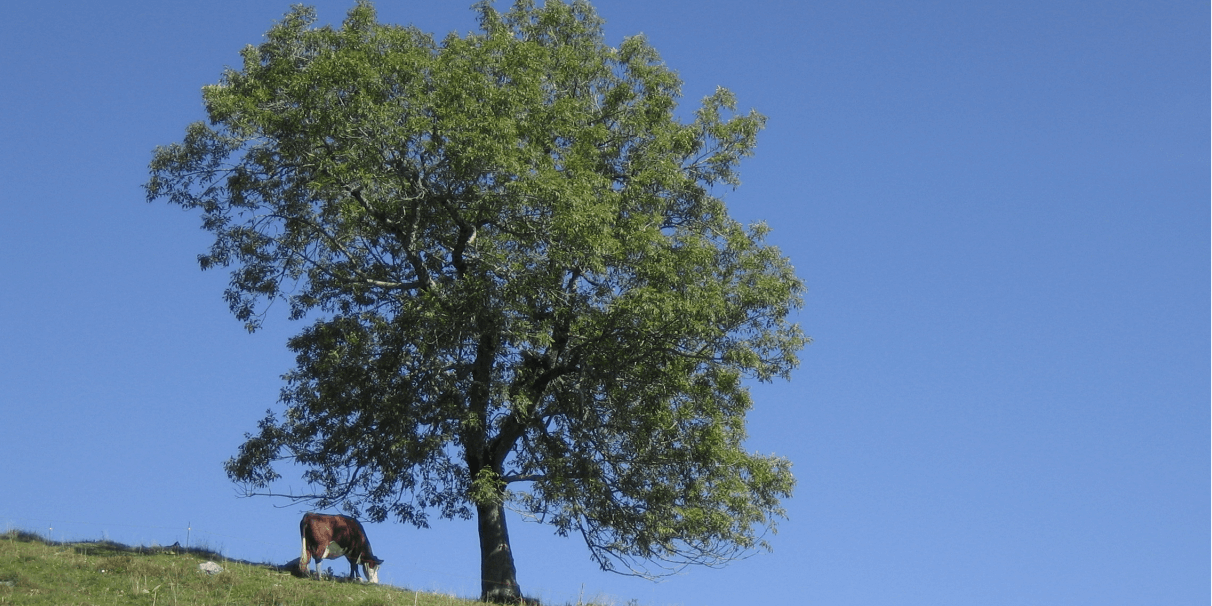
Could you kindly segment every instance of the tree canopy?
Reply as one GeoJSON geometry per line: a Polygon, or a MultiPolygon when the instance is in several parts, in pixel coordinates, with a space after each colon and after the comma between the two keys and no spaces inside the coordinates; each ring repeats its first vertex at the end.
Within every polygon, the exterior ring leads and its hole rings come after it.
{"type": "Polygon", "coordinates": [[[505,505],[585,541],[593,561],[610,570],[648,574],[689,563],[718,564],[764,544],[794,486],[789,460],[745,450],[745,414],[753,404],[744,380],[788,378],[807,339],[788,316],[801,305],[804,287],[787,258],[763,240],[765,225],[745,226],[730,218],[718,190],[736,187],[739,161],[751,154],[766,119],[756,112],[738,113],[732,93],[719,88],[684,122],[676,113],[682,82],[641,35],[607,46],[600,19],[588,2],[520,1],[503,14],[486,1],[476,5],[480,32],[436,38],[415,28],[380,24],[370,2],[358,1],[340,28],[315,26],[315,10],[297,5],[213,85],[202,88],[209,122],[189,124],[183,142],[155,149],[147,195],[200,213],[214,244],[199,257],[202,268],[229,267],[232,277],[225,295],[234,315],[255,331],[275,300],[306,326],[288,342],[297,363],[284,377],[280,412],[270,411],[225,468],[251,492],[271,492],[283,460],[300,465],[313,492],[290,495],[375,521],[391,519],[424,527],[430,515],[479,519],[485,599],[514,599],[519,596],[503,513],[505,505]]]}

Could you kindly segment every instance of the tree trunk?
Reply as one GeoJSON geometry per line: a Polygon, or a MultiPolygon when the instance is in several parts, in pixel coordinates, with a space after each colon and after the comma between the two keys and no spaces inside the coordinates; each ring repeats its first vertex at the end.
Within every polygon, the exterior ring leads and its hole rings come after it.
{"type": "Polygon", "coordinates": [[[516,571],[506,525],[504,504],[478,504],[477,509],[479,541],[480,539],[482,588],[481,601],[505,604],[517,604],[523,601],[521,592],[516,580],[516,571]]]}

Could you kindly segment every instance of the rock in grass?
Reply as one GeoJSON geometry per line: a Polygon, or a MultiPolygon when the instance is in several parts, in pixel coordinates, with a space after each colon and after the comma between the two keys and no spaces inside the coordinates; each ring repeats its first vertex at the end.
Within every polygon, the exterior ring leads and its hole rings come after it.
{"type": "Polygon", "coordinates": [[[206,573],[211,575],[219,573],[224,569],[214,562],[209,561],[199,564],[199,570],[206,573]]]}

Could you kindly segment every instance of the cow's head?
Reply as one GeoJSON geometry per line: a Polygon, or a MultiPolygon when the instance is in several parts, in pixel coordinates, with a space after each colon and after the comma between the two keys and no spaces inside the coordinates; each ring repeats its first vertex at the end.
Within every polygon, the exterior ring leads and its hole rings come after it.
{"type": "Polygon", "coordinates": [[[369,583],[378,583],[378,572],[383,560],[372,557],[363,557],[361,563],[364,575],[369,583]]]}

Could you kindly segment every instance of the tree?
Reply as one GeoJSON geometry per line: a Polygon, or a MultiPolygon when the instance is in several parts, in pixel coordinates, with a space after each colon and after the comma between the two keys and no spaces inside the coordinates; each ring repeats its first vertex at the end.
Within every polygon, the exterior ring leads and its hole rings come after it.
{"type": "Polygon", "coordinates": [[[284,378],[281,416],[270,411],[225,469],[251,493],[271,494],[282,460],[301,465],[312,493],[286,495],[378,521],[390,518],[424,527],[429,515],[478,520],[484,600],[513,601],[520,597],[505,519],[506,505],[586,541],[591,558],[606,570],[652,575],[690,563],[717,565],[765,544],[795,483],[787,459],[745,451],[745,414],[752,404],[744,379],[787,378],[806,339],[787,316],[801,305],[803,285],[779,250],[763,243],[765,225],[740,226],[714,191],[738,184],[736,167],[753,150],[764,116],[736,113],[734,95],[720,88],[684,123],[674,116],[681,82],[642,37],[626,38],[617,49],[605,45],[600,20],[588,2],[520,1],[503,14],[486,2],[477,5],[481,33],[437,39],[414,28],[380,24],[370,3],[360,0],[339,29],[314,26],[314,9],[297,6],[269,31],[263,44],[244,48],[242,69],[227,69],[219,83],[202,89],[209,122],[189,125],[183,142],[155,149],[147,197],[198,210],[215,243],[199,257],[201,268],[231,268],[226,298],[235,316],[255,331],[273,300],[289,304],[290,317],[310,324],[288,342],[297,364],[284,378]]]}

